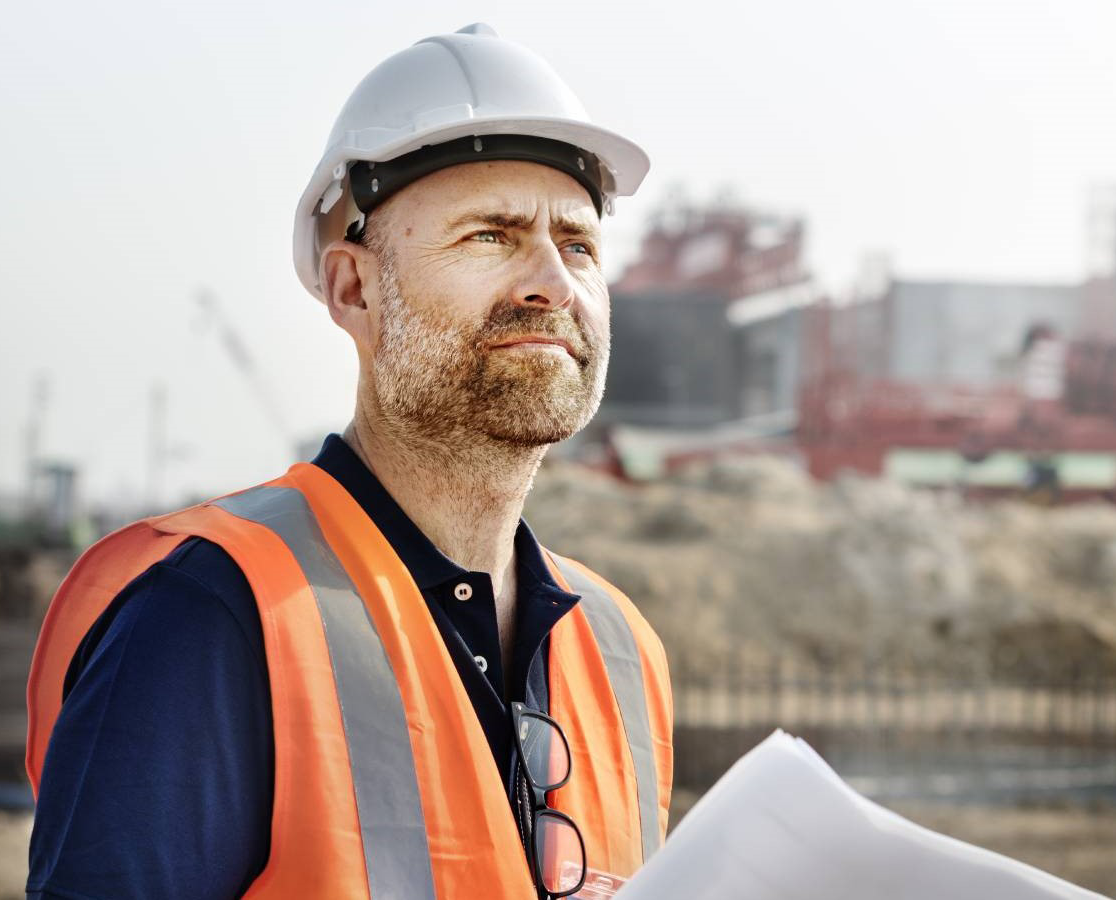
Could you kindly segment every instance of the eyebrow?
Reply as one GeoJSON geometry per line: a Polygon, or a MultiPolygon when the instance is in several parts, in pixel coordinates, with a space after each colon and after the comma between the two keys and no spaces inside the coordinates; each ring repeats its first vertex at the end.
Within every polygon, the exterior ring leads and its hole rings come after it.
{"type": "MultiPolygon", "coordinates": [[[[505,229],[528,229],[534,220],[524,214],[508,213],[476,208],[464,212],[446,224],[445,231],[451,233],[466,225],[476,224],[505,229]]],[[[597,240],[600,234],[599,229],[580,221],[566,216],[558,215],[552,221],[550,230],[560,234],[597,240]]]]}

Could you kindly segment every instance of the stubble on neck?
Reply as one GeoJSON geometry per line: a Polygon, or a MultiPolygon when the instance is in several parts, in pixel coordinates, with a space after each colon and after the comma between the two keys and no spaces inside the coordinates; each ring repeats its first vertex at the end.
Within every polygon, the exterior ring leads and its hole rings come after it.
{"type": "Polygon", "coordinates": [[[374,393],[361,389],[354,417],[342,436],[410,518],[441,552],[468,570],[489,572],[495,592],[499,594],[513,560],[514,538],[525,500],[548,447],[515,445],[497,441],[461,427],[449,428],[436,438],[381,414],[374,393]]]}

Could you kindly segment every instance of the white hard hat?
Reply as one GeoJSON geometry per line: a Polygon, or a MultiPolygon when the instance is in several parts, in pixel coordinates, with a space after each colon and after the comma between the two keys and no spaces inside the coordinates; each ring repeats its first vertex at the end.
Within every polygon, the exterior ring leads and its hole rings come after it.
{"type": "Polygon", "coordinates": [[[529,159],[564,170],[585,185],[598,209],[612,212],[614,197],[633,195],[649,169],[649,158],[634,142],[590,123],[582,104],[547,62],[521,45],[499,38],[491,27],[477,23],[452,34],[429,37],[383,61],[358,84],[336,120],[322,158],[300,200],[296,214],[293,246],[295,267],[302,284],[321,301],[318,274],[320,251],[330,241],[363,226],[364,216],[377,202],[419,177],[446,166],[479,159],[529,159]]]}

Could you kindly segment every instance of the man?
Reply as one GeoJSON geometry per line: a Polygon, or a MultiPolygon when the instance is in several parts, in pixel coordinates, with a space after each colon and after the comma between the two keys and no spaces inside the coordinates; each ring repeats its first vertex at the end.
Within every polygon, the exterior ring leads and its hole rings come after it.
{"type": "Polygon", "coordinates": [[[38,799],[28,892],[32,897],[295,897],[512,898],[568,896],[595,879],[624,880],[656,849],[665,831],[671,768],[669,684],[661,644],[627,598],[583,567],[542,550],[519,515],[545,448],[584,427],[600,401],[608,355],[608,296],[600,265],[600,215],[620,192],[633,192],[648,167],[641,150],[588,122],[572,94],[542,60],[479,25],[417,43],[373,69],[348,101],[297,213],[294,256],[301,280],[353,339],[361,366],[355,414],[343,437],[329,436],[317,458],[262,486],[130,526],[100,542],[78,561],[47,613],[29,685],[28,768],[38,799]]]}

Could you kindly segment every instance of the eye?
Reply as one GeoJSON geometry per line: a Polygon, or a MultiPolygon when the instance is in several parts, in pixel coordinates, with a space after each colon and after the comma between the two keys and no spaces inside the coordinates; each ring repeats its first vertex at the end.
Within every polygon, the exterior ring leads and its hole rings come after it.
{"type": "Polygon", "coordinates": [[[500,242],[503,236],[501,232],[489,230],[475,233],[469,236],[469,240],[474,240],[478,242],[495,244],[500,242]]]}
{"type": "Polygon", "coordinates": [[[585,241],[572,241],[562,246],[562,250],[576,256],[584,257],[594,262],[597,262],[597,257],[596,248],[592,243],[585,241]]]}

